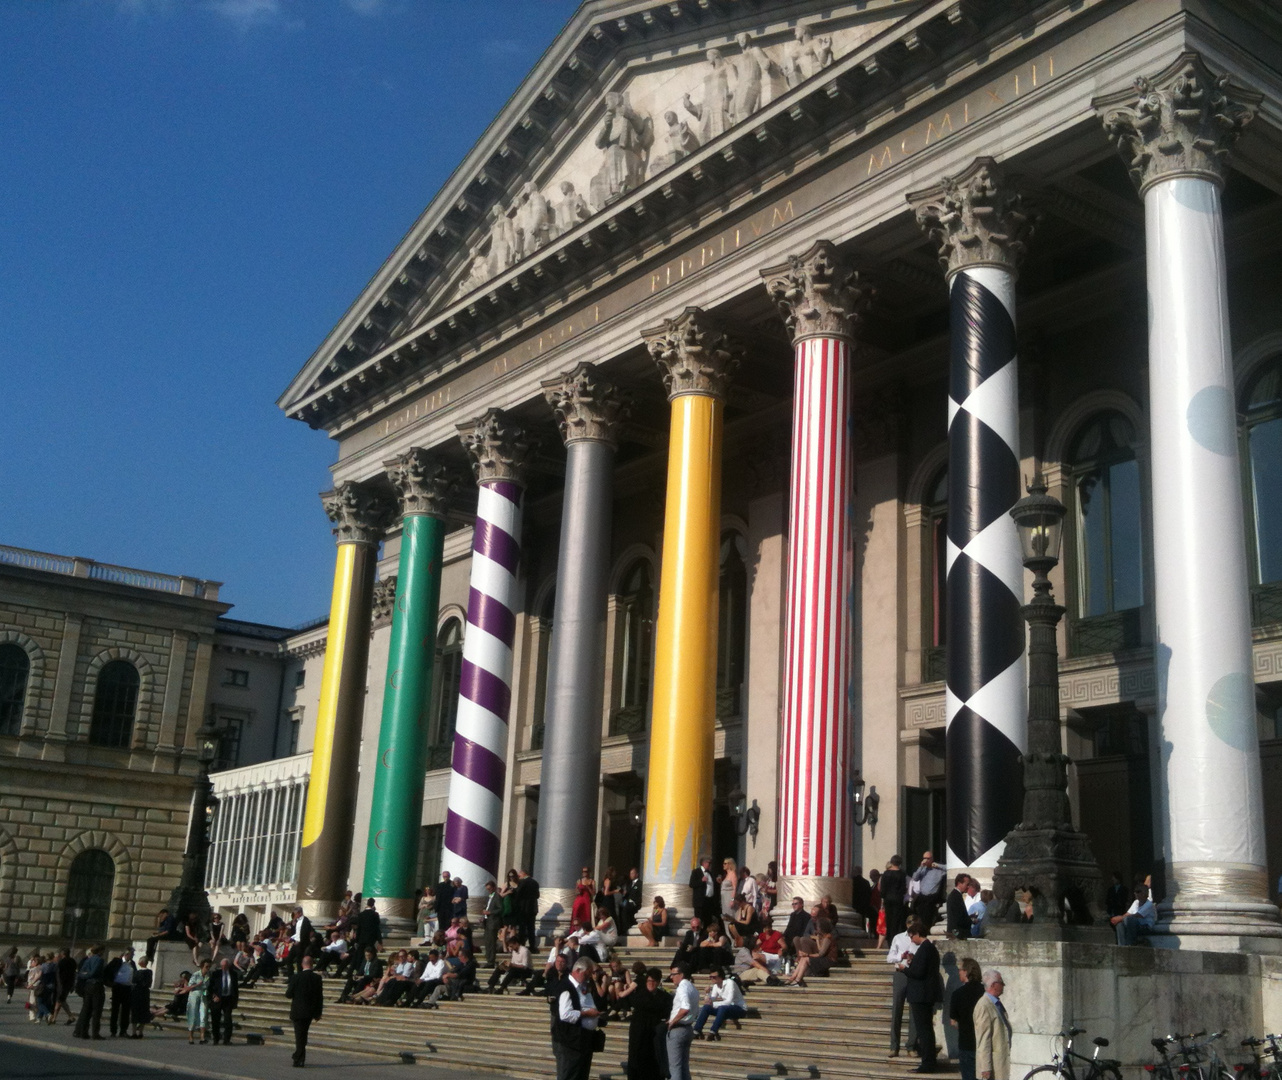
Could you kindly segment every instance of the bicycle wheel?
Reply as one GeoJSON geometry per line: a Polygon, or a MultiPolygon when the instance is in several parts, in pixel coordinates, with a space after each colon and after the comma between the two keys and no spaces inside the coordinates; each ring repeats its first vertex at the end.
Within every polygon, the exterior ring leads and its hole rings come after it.
{"type": "Polygon", "coordinates": [[[1043,1080],[1050,1080],[1061,1077],[1064,1071],[1062,1066],[1048,1065],[1050,1064],[1036,1067],[1025,1074],[1023,1080],[1032,1080],[1039,1077],[1043,1080]]]}

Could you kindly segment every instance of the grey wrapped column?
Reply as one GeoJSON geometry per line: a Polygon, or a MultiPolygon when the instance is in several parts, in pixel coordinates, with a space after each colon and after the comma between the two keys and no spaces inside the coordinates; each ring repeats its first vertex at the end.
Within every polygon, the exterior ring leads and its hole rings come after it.
{"type": "Polygon", "coordinates": [[[553,628],[549,654],[544,743],[534,875],[540,883],[543,918],[568,919],[580,869],[593,863],[598,815],[606,617],[611,534],[612,482],[618,427],[626,411],[619,392],[585,363],[543,386],[545,396],[557,415],[567,451],[567,460],[553,628]]]}

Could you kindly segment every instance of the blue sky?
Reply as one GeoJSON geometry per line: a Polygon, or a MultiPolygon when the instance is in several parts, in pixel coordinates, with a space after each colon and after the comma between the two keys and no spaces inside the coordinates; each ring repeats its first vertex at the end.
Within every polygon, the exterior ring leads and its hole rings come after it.
{"type": "Polygon", "coordinates": [[[326,612],[334,546],[318,499],[335,454],[329,439],[278,412],[274,401],[571,16],[573,0],[0,0],[0,543],[225,581],[233,616],[290,625],[326,612]]]}

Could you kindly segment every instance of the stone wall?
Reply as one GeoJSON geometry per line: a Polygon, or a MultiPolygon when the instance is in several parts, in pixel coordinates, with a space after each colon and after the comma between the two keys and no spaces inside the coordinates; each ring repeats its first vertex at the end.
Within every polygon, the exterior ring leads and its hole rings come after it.
{"type": "Polygon", "coordinates": [[[960,983],[956,967],[963,956],[975,957],[983,969],[999,968],[1006,984],[1003,997],[1013,1028],[1011,1076],[1019,1076],[1051,1059],[1053,1035],[1073,1024],[1086,1030],[1075,1049],[1090,1055],[1092,1037],[1103,1036],[1111,1041],[1103,1055],[1121,1061],[1126,1077],[1142,1077],[1142,1066],[1156,1058],[1149,1039],[1175,1032],[1227,1030],[1218,1050],[1230,1061],[1241,1060],[1240,1043],[1244,1037],[1277,1030],[1282,1023],[1282,957],[1073,943],[980,940],[972,942],[940,944],[949,993],[960,983]]]}

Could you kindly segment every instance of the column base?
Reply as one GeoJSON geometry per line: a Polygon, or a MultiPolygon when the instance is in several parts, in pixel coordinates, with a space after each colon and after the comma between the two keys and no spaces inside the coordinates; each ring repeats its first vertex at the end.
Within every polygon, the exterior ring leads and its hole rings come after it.
{"type": "Polygon", "coordinates": [[[830,897],[838,912],[837,934],[843,943],[853,939],[866,937],[868,932],[863,924],[862,917],[851,907],[852,882],[847,878],[801,876],[780,876],[777,886],[777,905],[774,915],[782,915],[785,923],[790,911],[790,902],[795,895],[804,898],[807,911],[825,896],[830,897]]]}
{"type": "Polygon", "coordinates": [[[540,886],[539,912],[536,919],[536,929],[540,939],[550,941],[554,934],[559,933],[569,934],[571,927],[571,915],[573,903],[577,890],[572,888],[560,888],[540,886]]]}
{"type": "Polygon", "coordinates": [[[316,926],[322,923],[336,920],[340,904],[339,900],[300,899],[296,902],[302,909],[307,918],[316,926]]]}
{"type": "Polygon", "coordinates": [[[1194,949],[1209,951],[1242,951],[1282,954],[1282,924],[1279,920],[1279,909],[1268,901],[1268,882],[1265,872],[1259,868],[1228,864],[1178,862],[1171,865],[1169,880],[1172,898],[1159,904],[1157,926],[1147,938],[1154,947],[1194,949]]]}
{"type": "Polygon", "coordinates": [[[638,921],[649,917],[655,895],[662,896],[669,914],[668,936],[684,933],[694,912],[692,890],[688,884],[668,883],[644,884],[642,890],[642,905],[637,914],[638,921]]]}
{"type": "Polygon", "coordinates": [[[375,903],[381,919],[389,934],[398,935],[412,935],[416,929],[416,902],[408,898],[375,897],[375,903]]]}

